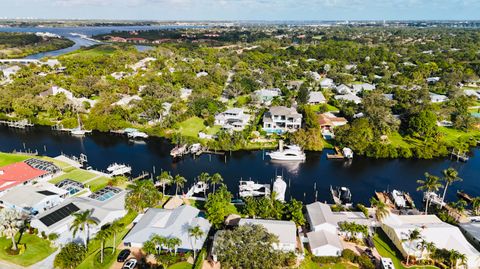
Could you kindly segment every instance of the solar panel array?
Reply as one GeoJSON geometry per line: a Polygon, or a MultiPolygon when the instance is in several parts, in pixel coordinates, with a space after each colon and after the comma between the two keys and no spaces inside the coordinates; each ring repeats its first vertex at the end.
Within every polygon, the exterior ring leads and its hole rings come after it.
{"type": "Polygon", "coordinates": [[[68,204],[38,219],[48,227],[64,219],[74,213],[80,210],[75,204],[71,203],[68,204]]]}
{"type": "Polygon", "coordinates": [[[36,192],[42,194],[46,196],[56,195],[56,193],[46,190],[41,190],[43,191],[38,191],[36,192]]]}
{"type": "Polygon", "coordinates": [[[123,190],[119,188],[108,186],[95,192],[88,196],[89,198],[94,199],[100,201],[105,201],[109,199],[115,195],[116,194],[121,192],[123,190]]]}
{"type": "Polygon", "coordinates": [[[25,163],[34,168],[37,169],[44,171],[46,171],[52,173],[56,173],[60,171],[60,168],[58,167],[54,164],[50,162],[33,158],[23,161],[25,162],[25,163]]]}

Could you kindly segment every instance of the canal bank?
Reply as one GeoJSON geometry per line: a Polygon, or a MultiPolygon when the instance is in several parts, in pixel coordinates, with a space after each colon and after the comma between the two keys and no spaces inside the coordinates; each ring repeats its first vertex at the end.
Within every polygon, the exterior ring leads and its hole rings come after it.
{"type": "Polygon", "coordinates": [[[81,153],[88,155],[89,165],[98,170],[105,170],[111,162],[130,164],[134,177],[145,171],[158,175],[163,170],[169,171],[173,174],[180,174],[188,179],[185,190],[193,184],[193,179],[202,172],[220,173],[231,191],[238,195],[238,186],[240,179],[251,179],[260,183],[270,183],[276,174],[283,174],[288,185],[287,198],[293,197],[306,202],[314,202],[316,190],[319,201],[333,202],[329,191],[330,186],[347,186],[352,190],[353,201],[368,204],[369,198],[373,196],[375,191],[391,190],[396,189],[407,191],[411,193],[417,205],[421,205],[421,193],[416,191],[418,185],[416,181],[423,178],[425,172],[441,176],[441,170],[451,167],[457,169],[463,180],[448,188],[447,200],[456,200],[456,190],[464,190],[475,196],[480,196],[480,156],[479,148],[474,148],[469,162],[463,163],[447,159],[425,160],[402,159],[388,160],[380,160],[357,157],[351,162],[326,160],[326,152],[307,152],[307,161],[302,163],[293,163],[271,162],[263,151],[241,151],[228,153],[224,156],[218,155],[203,155],[198,158],[187,157],[174,162],[169,154],[174,145],[164,138],[151,137],[144,141],[130,141],[125,137],[107,133],[94,132],[84,138],[74,137],[68,134],[53,131],[48,127],[38,126],[21,130],[0,126],[0,151],[9,152],[16,150],[37,150],[41,155],[56,156],[62,153],[77,156],[81,153]]]}

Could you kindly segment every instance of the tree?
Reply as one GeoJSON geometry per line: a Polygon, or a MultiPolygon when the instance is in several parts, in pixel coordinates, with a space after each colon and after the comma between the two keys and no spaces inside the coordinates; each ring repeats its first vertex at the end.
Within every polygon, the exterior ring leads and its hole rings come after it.
{"type": "Polygon", "coordinates": [[[423,110],[418,113],[414,114],[409,117],[408,122],[407,133],[419,137],[424,138],[428,138],[435,137],[438,133],[437,119],[436,114],[429,110],[423,110]]]}
{"type": "Polygon", "coordinates": [[[377,137],[382,135],[387,134],[397,129],[399,124],[398,120],[393,116],[391,109],[391,105],[390,101],[385,98],[380,91],[372,91],[363,99],[363,103],[365,118],[373,125],[373,130],[377,137]]]}
{"type": "Polygon", "coordinates": [[[480,197],[475,197],[474,199],[473,197],[472,204],[472,209],[477,216],[480,215],[480,197]]]}
{"type": "Polygon", "coordinates": [[[207,218],[214,227],[215,229],[219,229],[223,224],[225,219],[229,214],[233,213],[231,207],[231,202],[233,195],[227,190],[226,186],[221,186],[217,191],[208,195],[205,205],[206,212],[207,218]]]}
{"type": "Polygon", "coordinates": [[[179,238],[175,237],[170,237],[172,238],[167,238],[165,242],[165,245],[171,253],[172,250],[174,250],[174,253],[177,254],[177,249],[180,244],[181,246],[182,241],[179,238]]]}
{"type": "Polygon", "coordinates": [[[443,177],[442,181],[443,180],[445,184],[444,190],[442,198],[442,201],[445,201],[445,198],[448,186],[452,185],[453,183],[458,181],[462,181],[462,177],[461,179],[458,175],[458,171],[451,167],[447,169],[442,171],[443,177]]]}
{"type": "MultiPolygon", "coordinates": [[[[208,186],[208,182],[212,179],[211,178],[210,174],[206,172],[202,172],[198,177],[198,179],[200,182],[204,182],[206,186],[208,186]]],[[[206,196],[206,192],[207,188],[205,188],[204,191],[204,196],[206,196]]]]}
{"type": "Polygon", "coordinates": [[[112,222],[110,226],[109,227],[110,230],[113,235],[112,249],[112,253],[113,255],[117,246],[116,241],[116,239],[117,233],[121,232],[123,229],[125,225],[121,222],[117,220],[117,221],[112,222]]]}
{"type": "MultiPolygon", "coordinates": [[[[425,180],[417,180],[417,183],[421,185],[416,189],[419,191],[423,191],[427,193],[437,192],[443,185],[439,182],[439,177],[428,174],[430,173],[425,173],[425,180]]],[[[425,214],[429,213],[428,212],[429,205],[430,199],[430,195],[427,195],[426,198],[425,214]]]]}
{"type": "Polygon", "coordinates": [[[222,267],[229,268],[277,268],[281,266],[280,251],[273,249],[273,244],[278,243],[278,239],[275,235],[268,233],[264,226],[247,224],[247,225],[238,226],[233,230],[224,230],[219,233],[214,244],[215,254],[222,265],[222,267]]]}
{"type": "Polygon", "coordinates": [[[84,244],[87,249],[88,249],[89,227],[92,225],[96,225],[98,224],[98,220],[96,218],[92,217],[92,210],[84,210],[86,211],[82,211],[74,213],[71,215],[75,218],[70,226],[70,230],[73,231],[73,236],[74,238],[79,230],[83,231],[84,235],[84,244]]]}
{"type": "Polygon", "coordinates": [[[8,239],[11,239],[12,243],[11,247],[13,251],[17,251],[17,246],[15,236],[25,224],[26,216],[17,210],[5,208],[0,211],[0,234],[8,239]]]}
{"type": "MultiPolygon", "coordinates": [[[[417,229],[413,229],[415,230],[411,230],[406,234],[406,238],[401,241],[408,241],[410,246],[409,249],[413,249],[413,242],[417,240],[421,239],[421,235],[419,230],[417,229]]],[[[407,259],[406,264],[409,265],[409,261],[410,255],[409,251],[407,251],[407,259]]]]}
{"type": "Polygon", "coordinates": [[[374,209],[375,207],[375,216],[377,220],[381,222],[386,217],[390,214],[390,212],[386,204],[380,201],[373,197],[370,200],[371,205],[374,209]]]}
{"type": "Polygon", "coordinates": [[[427,259],[431,259],[433,253],[435,252],[436,248],[435,243],[431,242],[427,242],[425,245],[425,248],[427,252],[427,259]]]}
{"type": "Polygon", "coordinates": [[[223,183],[223,178],[220,173],[216,173],[212,175],[210,181],[213,186],[213,191],[214,193],[216,189],[215,189],[217,184],[223,183]]]}
{"type": "Polygon", "coordinates": [[[62,269],[72,269],[77,267],[81,263],[82,263],[86,256],[87,250],[85,246],[81,244],[73,242],[70,242],[65,245],[55,257],[54,262],[54,267],[62,269]]]}
{"type": "Polygon", "coordinates": [[[285,219],[293,221],[298,226],[303,226],[305,223],[305,219],[304,215],[302,211],[303,207],[303,203],[302,202],[295,199],[291,199],[286,205],[285,210],[285,219]]]}
{"type": "Polygon", "coordinates": [[[196,259],[196,241],[204,235],[204,233],[201,229],[199,225],[191,227],[188,229],[188,233],[190,238],[191,244],[193,251],[193,256],[194,262],[196,259]]]}
{"type": "Polygon", "coordinates": [[[157,177],[157,181],[158,179],[161,185],[162,183],[162,193],[164,197],[165,195],[166,184],[167,185],[168,185],[172,184],[173,180],[173,178],[170,173],[166,171],[162,171],[160,175],[158,176],[157,177]]]}
{"type": "Polygon", "coordinates": [[[178,195],[178,191],[179,187],[183,187],[187,180],[182,176],[177,174],[173,179],[173,182],[176,186],[175,194],[176,196],[178,195]]]}
{"type": "MultiPolygon", "coordinates": [[[[100,263],[103,264],[104,256],[104,246],[105,240],[107,240],[110,236],[112,232],[109,227],[108,225],[104,225],[97,233],[94,239],[100,241],[100,246],[101,244],[100,251],[100,263]]],[[[115,247],[114,248],[115,250],[115,247]]]]}
{"type": "Polygon", "coordinates": [[[126,206],[129,210],[133,210],[137,212],[143,212],[144,209],[156,206],[162,199],[163,197],[162,193],[159,192],[151,181],[147,180],[138,180],[133,183],[127,186],[127,190],[129,190],[126,197],[126,206]]]}
{"type": "Polygon", "coordinates": [[[310,94],[307,83],[303,83],[300,87],[297,98],[299,104],[303,105],[308,103],[309,98],[310,94]]]}

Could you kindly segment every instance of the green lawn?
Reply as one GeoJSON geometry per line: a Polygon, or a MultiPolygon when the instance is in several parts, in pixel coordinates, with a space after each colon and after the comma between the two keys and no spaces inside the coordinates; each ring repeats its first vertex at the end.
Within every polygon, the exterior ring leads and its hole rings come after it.
{"type": "Polygon", "coordinates": [[[392,145],[399,147],[411,148],[412,146],[412,144],[407,142],[398,132],[395,132],[387,136],[392,145]]]}
{"type": "Polygon", "coordinates": [[[468,131],[470,132],[465,132],[451,128],[445,127],[439,127],[439,130],[442,135],[443,133],[443,140],[447,142],[453,142],[461,138],[468,138],[473,137],[475,136],[480,137],[480,131],[476,130],[468,131]]]}
{"type": "Polygon", "coordinates": [[[196,138],[198,137],[198,133],[205,129],[204,120],[198,117],[192,117],[190,118],[177,124],[176,127],[177,131],[183,136],[196,138]]]}
{"type": "Polygon", "coordinates": [[[87,184],[90,188],[91,191],[94,192],[100,189],[105,187],[111,179],[107,177],[101,177],[92,181],[87,183],[87,184]]]}
{"type": "MultiPolygon", "coordinates": [[[[403,258],[402,254],[398,251],[391,241],[383,231],[379,229],[374,237],[374,241],[375,247],[378,251],[381,256],[391,258],[394,265],[396,269],[407,269],[401,262],[403,258]]],[[[439,269],[434,266],[413,266],[407,268],[411,269],[439,269]]]]}
{"type": "Polygon", "coordinates": [[[177,263],[167,268],[170,269],[192,269],[193,265],[187,262],[181,262],[177,263]]]}
{"type": "Polygon", "coordinates": [[[31,158],[31,157],[23,155],[6,153],[0,152],[0,166],[4,166],[10,164],[23,161],[27,159],[31,158]]]}
{"type": "MultiPolygon", "coordinates": [[[[89,244],[89,248],[88,255],[84,261],[76,269],[85,269],[96,268],[94,269],[110,268],[115,261],[116,256],[119,252],[118,247],[115,251],[115,254],[112,256],[102,264],[96,261],[98,253],[100,252],[100,242],[96,240],[90,240],[89,244]]],[[[120,220],[125,226],[121,232],[117,234],[116,243],[116,247],[122,243],[122,238],[128,233],[129,229],[127,226],[134,220],[137,215],[137,212],[127,212],[129,213],[120,220]]],[[[110,251],[113,244],[113,234],[105,242],[105,247],[109,248],[108,250],[110,251]]]]}
{"type": "MultiPolygon", "coordinates": [[[[21,238],[20,244],[25,244],[26,248],[25,252],[20,255],[11,256],[6,253],[5,249],[11,245],[11,239],[7,239],[3,237],[0,238],[0,259],[23,266],[29,266],[34,264],[44,259],[54,252],[56,249],[51,247],[49,241],[41,238],[37,236],[24,233],[21,238]]],[[[20,234],[17,234],[16,239],[18,240],[20,234]]]]}
{"type": "Polygon", "coordinates": [[[308,257],[306,257],[304,261],[300,264],[299,269],[356,269],[359,267],[346,263],[340,263],[324,265],[320,265],[314,262],[308,257]]]}
{"type": "Polygon", "coordinates": [[[69,57],[67,58],[74,57],[95,57],[109,55],[115,52],[115,47],[107,45],[101,46],[103,45],[98,45],[100,46],[92,46],[94,47],[78,50],[73,52],[65,55],[62,57],[69,57]]]}
{"type": "Polygon", "coordinates": [[[97,176],[97,175],[85,170],[79,169],[75,169],[58,177],[52,179],[52,180],[49,181],[54,184],[59,182],[65,179],[70,179],[81,182],[84,182],[97,176]]]}

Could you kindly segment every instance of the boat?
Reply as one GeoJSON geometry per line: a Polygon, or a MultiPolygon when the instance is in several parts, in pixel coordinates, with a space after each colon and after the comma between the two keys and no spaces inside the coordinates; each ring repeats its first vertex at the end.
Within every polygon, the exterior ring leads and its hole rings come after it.
{"type": "Polygon", "coordinates": [[[246,197],[270,196],[270,188],[269,184],[262,184],[254,183],[256,182],[250,180],[248,181],[242,181],[241,179],[239,187],[239,196],[243,198],[246,197]]]}
{"type": "Polygon", "coordinates": [[[378,200],[383,203],[387,205],[390,209],[395,209],[395,205],[394,203],[390,197],[389,193],[384,191],[385,192],[375,192],[375,194],[378,200]]]}
{"type": "Polygon", "coordinates": [[[131,168],[130,166],[124,164],[112,163],[114,164],[109,165],[107,169],[107,171],[109,171],[111,176],[116,176],[121,175],[130,174],[132,169],[131,168]]]}
{"type": "Polygon", "coordinates": [[[186,197],[191,197],[196,194],[203,193],[205,193],[208,188],[208,184],[207,183],[202,181],[198,181],[190,188],[186,195],[186,197]]]}
{"type": "Polygon", "coordinates": [[[353,159],[354,154],[352,150],[353,149],[347,148],[349,147],[344,147],[342,150],[343,156],[347,159],[353,159]]]}
{"type": "Polygon", "coordinates": [[[202,147],[200,143],[195,143],[190,146],[188,150],[191,154],[195,154],[201,151],[202,149],[202,147]]]}
{"type": "Polygon", "coordinates": [[[284,161],[304,161],[306,160],[306,156],[303,150],[297,145],[288,145],[284,146],[282,140],[280,140],[279,143],[279,149],[276,151],[270,152],[266,154],[273,160],[284,161]]]}
{"type": "Polygon", "coordinates": [[[181,145],[178,145],[174,148],[171,150],[170,155],[175,158],[178,157],[182,156],[187,153],[187,145],[185,144],[181,145]]]}
{"type": "Polygon", "coordinates": [[[438,205],[443,207],[447,204],[445,203],[440,195],[434,192],[424,192],[423,199],[423,201],[426,201],[428,199],[430,204],[433,204],[438,205]]]}
{"type": "Polygon", "coordinates": [[[352,197],[350,189],[346,187],[336,187],[335,189],[330,186],[330,190],[334,201],[336,205],[342,205],[351,206],[352,204],[352,197]]]}
{"type": "Polygon", "coordinates": [[[144,139],[148,138],[148,135],[146,133],[137,131],[132,131],[134,132],[128,132],[127,134],[128,138],[137,139],[142,138],[140,139],[144,139]]]}
{"type": "Polygon", "coordinates": [[[287,185],[282,176],[277,176],[273,184],[273,188],[272,186],[273,192],[277,193],[276,194],[275,199],[279,201],[284,202],[285,200],[285,194],[287,187],[287,185]]]}
{"type": "Polygon", "coordinates": [[[337,147],[335,147],[335,153],[333,154],[327,154],[327,159],[336,160],[342,160],[346,159],[350,160],[353,159],[354,154],[352,150],[351,149],[346,147],[341,150],[337,147]]]}
{"type": "Polygon", "coordinates": [[[391,196],[394,202],[396,207],[400,209],[406,208],[407,207],[407,203],[405,198],[403,194],[404,193],[397,190],[393,190],[391,193],[391,196]]]}

